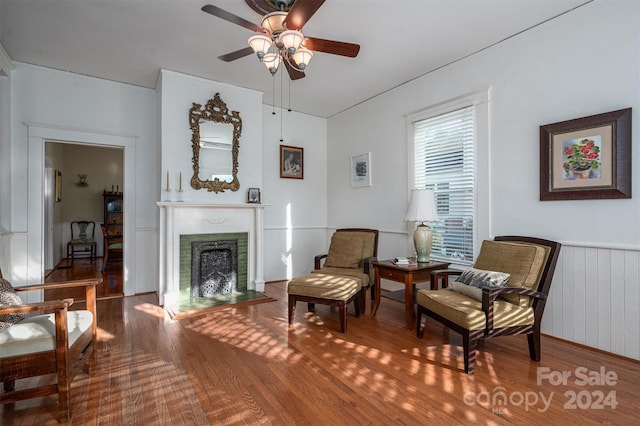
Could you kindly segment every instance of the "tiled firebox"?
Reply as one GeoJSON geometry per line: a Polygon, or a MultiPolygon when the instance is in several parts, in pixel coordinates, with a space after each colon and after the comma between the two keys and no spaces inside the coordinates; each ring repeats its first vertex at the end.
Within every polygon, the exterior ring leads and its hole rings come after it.
{"type": "Polygon", "coordinates": [[[192,247],[192,242],[210,242],[235,241],[237,250],[237,282],[235,290],[244,291],[247,289],[248,257],[248,233],[218,233],[216,234],[208,234],[180,235],[180,265],[179,269],[180,281],[180,299],[186,298],[190,297],[192,286],[192,256],[193,252],[192,247]]]}

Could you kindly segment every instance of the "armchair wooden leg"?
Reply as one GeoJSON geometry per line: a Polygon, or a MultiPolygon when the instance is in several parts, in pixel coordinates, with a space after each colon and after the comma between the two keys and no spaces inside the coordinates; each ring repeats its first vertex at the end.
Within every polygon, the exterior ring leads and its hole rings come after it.
{"type": "Polygon", "coordinates": [[[531,333],[527,334],[530,358],[532,360],[538,362],[541,360],[541,351],[540,334],[540,330],[534,327],[534,329],[531,333]]]}
{"type": "Polygon", "coordinates": [[[292,324],[293,317],[295,312],[295,309],[296,299],[294,295],[289,294],[288,297],[288,324],[292,324]]]}
{"type": "Polygon", "coordinates": [[[354,301],[355,316],[358,317],[360,316],[361,306],[360,307],[361,292],[359,292],[354,296],[353,303],[354,301]]]}
{"type": "Polygon", "coordinates": [[[342,301],[342,302],[338,304],[339,312],[340,325],[340,329],[342,333],[346,333],[347,323],[347,301],[342,301]]]}
{"type": "Polygon", "coordinates": [[[469,374],[473,374],[475,367],[476,356],[478,345],[479,340],[483,334],[483,330],[467,330],[462,333],[463,340],[464,360],[464,367],[465,373],[469,374]]]}
{"type": "Polygon", "coordinates": [[[315,303],[308,303],[308,312],[314,312],[315,314],[315,303]]]}
{"type": "Polygon", "coordinates": [[[421,339],[424,338],[424,334],[426,326],[426,320],[424,327],[421,325],[422,321],[422,314],[424,309],[421,305],[417,305],[416,324],[416,336],[421,339]]]}

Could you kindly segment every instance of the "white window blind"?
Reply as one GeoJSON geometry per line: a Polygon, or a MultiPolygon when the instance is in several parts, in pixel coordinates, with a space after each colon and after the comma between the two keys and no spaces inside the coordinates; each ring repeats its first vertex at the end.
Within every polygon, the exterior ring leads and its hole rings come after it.
{"type": "Polygon", "coordinates": [[[441,260],[466,265],[471,264],[473,260],[475,209],[475,171],[474,167],[475,127],[475,106],[470,106],[414,122],[414,178],[413,187],[417,189],[432,188],[435,193],[439,222],[430,226],[433,233],[433,245],[431,257],[435,260],[441,260]]]}

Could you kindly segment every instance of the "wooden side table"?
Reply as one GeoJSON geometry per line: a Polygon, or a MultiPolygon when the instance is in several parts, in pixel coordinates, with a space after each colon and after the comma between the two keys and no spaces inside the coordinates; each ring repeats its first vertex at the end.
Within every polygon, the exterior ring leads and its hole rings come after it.
{"type": "MultiPolygon", "coordinates": [[[[419,263],[412,265],[396,265],[390,260],[376,261],[372,263],[375,274],[375,300],[371,310],[371,315],[375,315],[379,306],[380,302],[381,287],[380,282],[382,278],[397,282],[404,283],[405,287],[405,295],[404,299],[405,305],[405,313],[407,328],[411,330],[413,326],[415,316],[414,309],[414,292],[416,283],[430,281],[430,275],[432,271],[442,269],[447,269],[451,263],[441,262],[419,263]]],[[[434,289],[435,285],[431,282],[431,288],[434,289]]]]}

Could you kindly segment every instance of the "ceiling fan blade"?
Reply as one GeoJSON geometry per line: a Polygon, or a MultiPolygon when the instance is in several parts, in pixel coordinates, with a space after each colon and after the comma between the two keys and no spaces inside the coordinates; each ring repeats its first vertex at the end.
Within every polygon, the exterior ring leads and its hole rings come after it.
{"type": "Polygon", "coordinates": [[[248,29],[260,33],[264,33],[264,30],[259,26],[245,19],[228,12],[216,6],[215,6],[209,4],[202,7],[201,10],[212,15],[220,18],[248,29]]]}
{"type": "Polygon", "coordinates": [[[300,30],[326,0],[297,0],[295,2],[289,11],[287,16],[284,21],[284,24],[287,29],[296,30],[300,30]]]}
{"type": "Polygon", "coordinates": [[[243,57],[250,55],[254,53],[253,49],[249,46],[242,49],[232,52],[219,56],[218,55],[218,59],[219,59],[226,62],[230,62],[243,57]]]}
{"type": "Polygon", "coordinates": [[[305,73],[300,71],[296,69],[290,64],[285,60],[283,62],[288,72],[289,76],[291,80],[295,80],[300,79],[305,77],[305,73]]]}
{"type": "Polygon", "coordinates": [[[360,49],[360,45],[356,44],[309,37],[305,37],[303,44],[306,47],[311,50],[320,52],[338,55],[354,58],[358,55],[360,49]]]}

